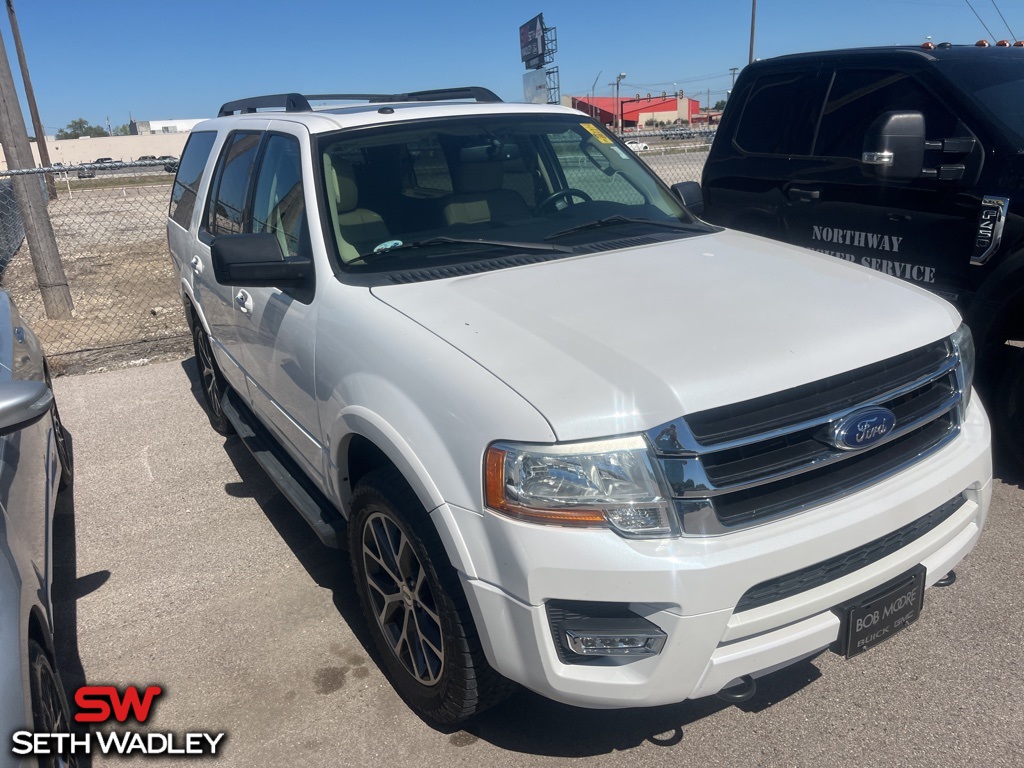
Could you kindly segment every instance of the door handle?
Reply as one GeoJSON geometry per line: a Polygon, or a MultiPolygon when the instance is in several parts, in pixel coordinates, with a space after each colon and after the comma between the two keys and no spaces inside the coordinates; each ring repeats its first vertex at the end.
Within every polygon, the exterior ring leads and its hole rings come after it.
{"type": "Polygon", "coordinates": [[[820,199],[820,190],[812,189],[804,189],[793,187],[791,187],[787,192],[788,199],[799,202],[807,202],[820,199]]]}
{"type": "Polygon", "coordinates": [[[243,314],[250,315],[253,308],[253,301],[251,296],[246,290],[240,290],[236,296],[235,301],[238,308],[243,314]]]}
{"type": "Polygon", "coordinates": [[[203,265],[201,260],[198,255],[192,257],[190,264],[193,273],[197,276],[201,275],[203,271],[203,265]]]}

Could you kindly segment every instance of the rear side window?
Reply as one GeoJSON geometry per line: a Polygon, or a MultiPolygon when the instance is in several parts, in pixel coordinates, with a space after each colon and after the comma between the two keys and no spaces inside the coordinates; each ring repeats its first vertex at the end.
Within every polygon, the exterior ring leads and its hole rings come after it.
{"type": "Polygon", "coordinates": [[[261,133],[238,132],[230,135],[220,157],[207,212],[207,230],[213,235],[245,233],[246,198],[253,166],[261,138],[261,133]]]}
{"type": "Polygon", "coordinates": [[[216,137],[216,132],[210,131],[192,132],[185,146],[173,186],[169,211],[170,218],[183,227],[188,228],[191,222],[200,181],[216,137]]]}
{"type": "Polygon", "coordinates": [[[764,76],[755,81],[743,110],[735,139],[737,145],[747,153],[782,155],[809,155],[817,122],[825,96],[825,88],[816,71],[810,72],[778,73],[764,76]]]}
{"type": "Polygon", "coordinates": [[[871,125],[883,114],[890,111],[914,111],[923,113],[928,138],[938,139],[950,137],[957,132],[957,118],[911,76],[900,72],[869,70],[840,71],[836,73],[822,117],[814,150],[814,155],[860,159],[865,138],[871,125]]]}

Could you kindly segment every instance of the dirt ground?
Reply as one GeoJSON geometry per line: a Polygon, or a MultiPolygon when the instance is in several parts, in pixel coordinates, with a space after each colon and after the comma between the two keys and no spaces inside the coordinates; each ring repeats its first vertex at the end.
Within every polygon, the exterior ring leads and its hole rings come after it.
{"type": "MultiPolygon", "coordinates": [[[[49,203],[50,217],[75,308],[72,320],[52,320],[46,317],[37,283],[28,242],[24,242],[3,273],[1,286],[12,294],[26,324],[40,336],[55,373],[80,373],[134,365],[188,355],[191,343],[177,291],[166,242],[165,226],[167,205],[171,189],[170,178],[163,174],[146,179],[126,177],[123,185],[89,189],[75,188],[77,178],[58,182],[58,199],[49,203]]],[[[98,178],[95,183],[116,183],[116,178],[98,178]]]]}

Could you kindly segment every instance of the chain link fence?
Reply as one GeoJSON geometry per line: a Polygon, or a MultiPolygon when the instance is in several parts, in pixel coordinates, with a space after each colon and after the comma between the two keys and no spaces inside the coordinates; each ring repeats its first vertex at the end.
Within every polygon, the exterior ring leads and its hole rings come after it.
{"type": "Polygon", "coordinates": [[[700,181],[705,161],[715,134],[714,129],[693,129],[682,126],[671,126],[663,128],[623,133],[620,137],[657,174],[669,185],[685,181],[700,181]]]}
{"type": "MultiPolygon", "coordinates": [[[[48,210],[75,309],[71,320],[53,320],[46,317],[31,257],[8,172],[0,175],[0,286],[14,297],[24,322],[40,336],[55,373],[79,372],[187,355],[192,348],[166,243],[166,217],[175,163],[157,160],[132,163],[107,163],[16,172],[36,177],[44,189],[44,173],[53,173],[57,196],[49,201],[48,210]]],[[[713,134],[674,128],[625,134],[622,138],[668,184],[689,180],[698,182],[713,134]]]]}
{"type": "MultiPolygon", "coordinates": [[[[0,285],[13,296],[25,323],[40,336],[54,372],[82,371],[173,354],[187,354],[190,341],[166,244],[166,213],[173,174],[164,169],[165,160],[134,163],[113,163],[52,169],[57,196],[49,201],[48,210],[75,309],[71,320],[53,320],[46,317],[27,240],[23,236],[17,201],[9,191],[11,178],[0,178],[0,285]]],[[[43,184],[43,169],[30,172],[43,184]]]]}

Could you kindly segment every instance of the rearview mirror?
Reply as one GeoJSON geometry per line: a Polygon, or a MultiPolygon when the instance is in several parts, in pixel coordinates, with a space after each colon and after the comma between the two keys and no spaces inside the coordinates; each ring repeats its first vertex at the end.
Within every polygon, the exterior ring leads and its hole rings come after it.
{"type": "Polygon", "coordinates": [[[915,179],[922,176],[925,150],[925,119],[920,112],[894,112],[883,113],[869,128],[863,147],[862,163],[866,171],[882,178],[901,179],[915,179]]]}
{"type": "Polygon", "coordinates": [[[222,235],[215,238],[211,246],[211,253],[215,277],[219,284],[243,287],[281,287],[299,285],[312,272],[312,261],[307,258],[284,259],[278,239],[271,233],[252,234],[222,235]]]}

